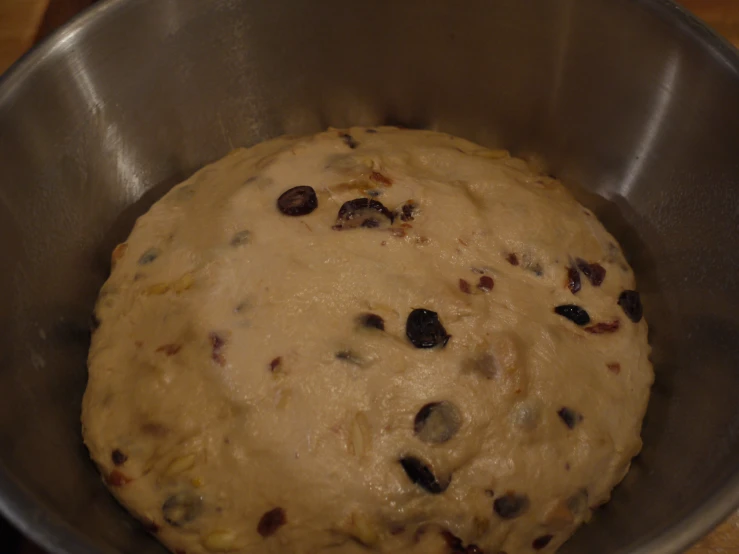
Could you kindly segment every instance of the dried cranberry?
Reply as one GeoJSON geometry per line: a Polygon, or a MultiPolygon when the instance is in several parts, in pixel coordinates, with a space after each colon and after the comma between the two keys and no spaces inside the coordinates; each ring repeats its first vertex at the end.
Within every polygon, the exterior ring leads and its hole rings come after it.
{"type": "Polygon", "coordinates": [[[620,327],[620,322],[617,318],[616,320],[609,322],[602,322],[586,327],[584,330],[592,334],[598,334],[611,333],[617,331],[620,327]]]}
{"type": "Polygon", "coordinates": [[[609,371],[610,371],[616,374],[619,374],[621,370],[621,366],[620,363],[616,362],[611,362],[613,363],[608,363],[606,364],[609,371]]]}
{"type": "Polygon", "coordinates": [[[337,230],[352,229],[360,227],[369,228],[388,227],[392,224],[394,217],[392,213],[380,202],[374,199],[362,198],[358,198],[346,202],[342,205],[338,213],[337,219],[333,229],[337,230]]]}
{"type": "Polygon", "coordinates": [[[578,269],[587,277],[593,286],[600,286],[605,279],[606,271],[604,267],[597,263],[590,264],[585,260],[578,258],[576,261],[578,269]]]}
{"type": "Polygon", "coordinates": [[[477,288],[484,292],[490,292],[494,287],[494,281],[492,277],[488,276],[482,276],[479,280],[477,288]]]}
{"type": "Polygon", "coordinates": [[[514,266],[518,266],[519,265],[519,261],[516,254],[515,253],[511,253],[507,255],[506,259],[510,264],[514,266]]]}
{"type": "Polygon", "coordinates": [[[257,532],[263,537],[267,537],[272,535],[278,531],[280,527],[286,524],[287,521],[285,512],[282,508],[278,507],[263,514],[258,523],[257,528],[257,532]]]}
{"type": "Polygon", "coordinates": [[[355,140],[353,136],[347,133],[340,133],[339,135],[340,137],[348,147],[352,149],[356,149],[359,145],[359,143],[355,140]]]}
{"type": "Polygon", "coordinates": [[[167,523],[175,527],[181,527],[193,521],[200,516],[203,510],[203,505],[202,498],[192,493],[186,492],[180,492],[169,497],[162,506],[162,510],[164,519],[167,523]]]}
{"type": "Polygon", "coordinates": [[[381,184],[388,186],[393,184],[393,180],[376,171],[372,171],[370,175],[370,180],[374,181],[381,184]]]}
{"type": "Polygon", "coordinates": [[[314,189],[309,186],[296,186],[282,193],[277,202],[277,207],[280,212],[288,216],[303,216],[311,213],[318,207],[318,200],[314,189]]]}
{"type": "Polygon", "coordinates": [[[270,369],[272,372],[276,371],[281,364],[282,360],[282,358],[278,356],[271,361],[269,365],[270,369]]]}
{"type": "Polygon", "coordinates": [[[124,464],[128,460],[128,456],[118,449],[112,450],[111,459],[115,466],[120,466],[124,464]]]}
{"type": "Polygon", "coordinates": [[[446,442],[455,436],[462,424],[462,417],[457,407],[450,402],[444,401],[426,404],[417,413],[414,420],[414,432],[417,437],[424,442],[432,444],[440,444],[446,442]]]}
{"type": "Polygon", "coordinates": [[[117,487],[126,485],[132,481],[132,479],[120,471],[115,468],[108,476],[106,480],[109,485],[117,487]]]}
{"type": "Polygon", "coordinates": [[[183,345],[175,344],[166,344],[157,348],[155,352],[161,352],[168,356],[172,356],[178,353],[181,349],[183,345]]]}
{"type": "Polygon", "coordinates": [[[566,318],[579,326],[587,325],[590,321],[590,318],[586,310],[576,305],[567,304],[569,305],[561,305],[554,308],[554,312],[561,316],[566,318]]]}
{"type": "Polygon", "coordinates": [[[584,419],[582,415],[578,412],[566,407],[562,407],[557,413],[560,418],[565,424],[569,429],[572,429],[584,419]]]}
{"type": "Polygon", "coordinates": [[[469,282],[464,279],[460,278],[458,284],[459,288],[462,292],[467,294],[471,294],[471,287],[469,282]]]}
{"type": "Polygon", "coordinates": [[[532,543],[532,548],[535,550],[539,550],[543,549],[548,546],[552,539],[553,539],[553,535],[544,535],[535,539],[532,543]]]}
{"type": "Polygon", "coordinates": [[[444,492],[449,486],[451,479],[441,480],[437,479],[430,467],[422,461],[415,457],[411,456],[404,456],[399,461],[406,474],[412,482],[432,494],[439,494],[444,492]]]}
{"type": "Polygon", "coordinates": [[[524,514],[528,509],[530,505],[529,498],[525,495],[512,492],[507,492],[506,494],[494,500],[493,504],[493,508],[496,514],[503,519],[514,519],[524,514]]]}
{"type": "Polygon", "coordinates": [[[580,274],[578,270],[572,266],[567,269],[567,285],[572,294],[575,294],[581,290],[581,283],[580,274]]]}
{"type": "Polygon", "coordinates": [[[382,317],[376,314],[370,313],[364,313],[359,316],[358,319],[359,324],[364,327],[385,331],[385,326],[384,321],[382,317]]]}
{"type": "Polygon", "coordinates": [[[625,290],[619,295],[618,304],[624,312],[634,323],[638,323],[643,318],[643,307],[640,299],[640,295],[637,291],[629,290],[625,290]]]}
{"type": "Polygon", "coordinates": [[[414,309],[408,316],[406,324],[406,335],[412,344],[417,348],[433,348],[440,345],[445,346],[451,337],[446,331],[441,322],[436,312],[424,309],[414,309]]]}
{"type": "Polygon", "coordinates": [[[226,360],[223,354],[223,349],[225,345],[225,339],[216,333],[212,331],[209,335],[210,340],[212,349],[211,358],[217,363],[222,366],[225,365],[226,360]]]}

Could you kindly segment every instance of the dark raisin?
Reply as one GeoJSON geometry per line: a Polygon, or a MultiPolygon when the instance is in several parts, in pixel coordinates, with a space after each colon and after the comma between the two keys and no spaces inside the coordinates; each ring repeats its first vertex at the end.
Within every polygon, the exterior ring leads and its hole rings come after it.
{"type": "Polygon", "coordinates": [[[619,295],[618,304],[631,321],[637,323],[643,318],[643,309],[639,293],[637,291],[629,290],[625,290],[619,295]]]}
{"type": "Polygon", "coordinates": [[[340,133],[339,135],[340,137],[348,147],[352,149],[356,149],[359,145],[359,144],[354,138],[354,137],[347,133],[340,133]]]}
{"type": "Polygon", "coordinates": [[[539,550],[543,549],[548,546],[552,539],[553,539],[553,535],[544,535],[536,538],[532,543],[532,548],[535,550],[539,550]]]}
{"type": "Polygon", "coordinates": [[[139,257],[138,264],[141,265],[147,265],[151,263],[158,258],[161,252],[158,248],[150,248],[139,257]]]}
{"type": "Polygon", "coordinates": [[[311,213],[318,207],[318,200],[315,192],[313,188],[309,186],[297,186],[287,190],[281,194],[277,201],[277,207],[280,212],[288,216],[303,216],[311,213]]]}
{"type": "Polygon", "coordinates": [[[412,344],[417,348],[432,348],[440,345],[445,346],[451,337],[447,332],[440,321],[437,313],[426,309],[414,309],[408,316],[406,324],[406,335],[412,344]]]}
{"type": "Polygon", "coordinates": [[[346,202],[342,205],[338,213],[337,219],[333,229],[337,230],[352,229],[360,227],[371,228],[388,227],[392,224],[394,217],[392,213],[380,202],[374,199],[362,198],[358,198],[346,202]]]}
{"type": "Polygon", "coordinates": [[[465,549],[463,541],[448,530],[441,531],[441,536],[445,541],[450,550],[453,554],[464,553],[465,549]]]}
{"type": "Polygon", "coordinates": [[[263,514],[258,523],[257,528],[257,532],[263,537],[267,537],[272,535],[278,531],[280,527],[286,524],[287,521],[285,511],[281,508],[277,507],[263,514]]]}
{"type": "Polygon", "coordinates": [[[519,265],[519,261],[516,254],[515,253],[511,253],[507,255],[506,259],[510,264],[514,266],[518,266],[519,265]]]}
{"type": "Polygon", "coordinates": [[[494,287],[494,281],[492,277],[488,276],[482,276],[479,280],[477,288],[484,292],[490,292],[494,287]]]}
{"type": "Polygon", "coordinates": [[[271,361],[269,365],[270,369],[272,372],[276,371],[281,364],[282,360],[282,358],[278,356],[271,361]]]}
{"type": "Polygon", "coordinates": [[[605,279],[606,271],[604,267],[597,263],[590,264],[585,260],[578,258],[576,261],[578,269],[587,277],[593,286],[600,286],[605,279]]]}
{"type": "Polygon", "coordinates": [[[383,331],[385,330],[385,325],[384,321],[382,317],[376,314],[370,313],[365,313],[358,316],[358,320],[359,324],[363,327],[375,329],[383,331]]]}
{"type": "Polygon", "coordinates": [[[494,500],[493,507],[496,514],[503,519],[514,519],[524,514],[529,508],[530,502],[527,496],[522,494],[518,494],[514,492],[507,492],[506,494],[494,500]]]}
{"type": "Polygon", "coordinates": [[[560,418],[565,424],[569,429],[572,429],[584,419],[582,415],[578,412],[566,407],[562,407],[557,413],[560,418]]]}
{"type": "Polygon", "coordinates": [[[187,492],[180,492],[169,497],[162,506],[164,520],[169,524],[176,527],[181,527],[193,521],[200,516],[203,510],[203,505],[202,498],[194,494],[187,492]]]}
{"type": "Polygon", "coordinates": [[[586,331],[592,334],[598,334],[611,333],[617,331],[620,327],[620,320],[615,320],[611,322],[603,322],[592,325],[585,328],[585,332],[586,331]]]}
{"type": "Polygon", "coordinates": [[[405,222],[412,221],[414,220],[416,210],[417,206],[413,201],[409,201],[402,205],[400,212],[400,219],[405,222]]]}
{"type": "Polygon", "coordinates": [[[417,413],[414,420],[414,433],[423,442],[434,444],[440,444],[446,442],[456,435],[460,428],[462,423],[462,417],[457,407],[453,404],[445,401],[426,404],[417,413]]]}
{"type": "Polygon", "coordinates": [[[127,460],[128,456],[118,449],[112,451],[111,459],[114,465],[119,466],[123,465],[127,460]]]}
{"type": "Polygon", "coordinates": [[[580,273],[576,268],[572,267],[567,267],[567,285],[572,294],[575,294],[581,290],[581,284],[580,273]]]}
{"type": "Polygon", "coordinates": [[[243,230],[234,234],[229,244],[234,247],[240,246],[246,244],[250,241],[250,237],[251,233],[247,230],[243,230]]]}
{"type": "Polygon", "coordinates": [[[471,294],[471,287],[469,282],[464,279],[460,278],[458,284],[459,288],[462,292],[467,294],[471,294]]]}
{"type": "Polygon", "coordinates": [[[576,305],[567,304],[569,305],[562,305],[555,307],[554,312],[561,316],[566,318],[579,326],[587,325],[590,321],[590,318],[586,310],[576,305]]]}
{"type": "Polygon", "coordinates": [[[400,464],[411,481],[419,486],[431,494],[439,494],[444,492],[449,486],[451,479],[439,481],[429,466],[417,458],[412,456],[405,456],[399,460],[400,464]]]}

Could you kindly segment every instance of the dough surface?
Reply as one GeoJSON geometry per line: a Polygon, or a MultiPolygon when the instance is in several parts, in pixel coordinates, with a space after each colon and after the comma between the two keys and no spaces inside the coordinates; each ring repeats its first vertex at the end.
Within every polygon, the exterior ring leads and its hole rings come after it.
{"type": "Polygon", "coordinates": [[[98,299],[82,418],[85,443],[111,491],[159,540],[176,553],[236,552],[245,554],[502,553],[554,552],[608,497],[641,447],[640,430],[653,376],[643,318],[633,275],[612,235],[554,179],[537,174],[523,161],[441,133],[381,127],[329,131],[307,138],[284,137],[235,151],[174,188],[139,219],[127,241],[115,249],[113,270],[98,299]],[[285,215],[277,205],[282,193],[299,186],[313,188],[318,207],[302,215],[285,215]]]}

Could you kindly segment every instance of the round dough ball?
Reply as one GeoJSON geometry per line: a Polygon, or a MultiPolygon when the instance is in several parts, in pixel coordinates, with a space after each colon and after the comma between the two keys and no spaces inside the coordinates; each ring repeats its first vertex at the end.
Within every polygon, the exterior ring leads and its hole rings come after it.
{"type": "Polygon", "coordinates": [[[267,554],[483,552],[489,554],[556,550],[609,494],[641,447],[640,428],[653,378],[644,319],[632,272],[612,235],[555,180],[536,173],[523,161],[443,133],[385,128],[332,130],[307,138],[281,138],[233,152],[174,188],[139,219],[127,242],[115,249],[113,270],[95,307],[100,326],[93,336],[83,414],[84,440],[113,494],[173,552],[267,554]]]}

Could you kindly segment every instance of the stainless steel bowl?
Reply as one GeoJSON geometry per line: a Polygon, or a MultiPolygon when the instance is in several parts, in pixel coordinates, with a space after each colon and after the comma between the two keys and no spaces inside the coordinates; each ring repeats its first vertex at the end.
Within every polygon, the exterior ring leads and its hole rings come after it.
{"type": "Polygon", "coordinates": [[[737,52],[669,1],[659,0],[377,0],[366,2],[343,0],[111,0],[94,7],[27,56],[0,82],[0,289],[4,298],[0,318],[0,509],[25,532],[55,553],[121,552],[138,554],[164,551],[107,495],[80,441],[79,419],[89,335],[88,322],[96,293],[106,276],[111,247],[126,236],[134,220],[168,187],[237,145],[247,145],[283,133],[309,133],[331,126],[388,122],[436,128],[537,158],[552,172],[574,187],[623,244],[637,272],[652,333],[657,379],[644,431],[645,449],[614,498],[564,549],[569,553],[667,554],[680,551],[725,516],[739,499],[739,59],[737,52]]]}

